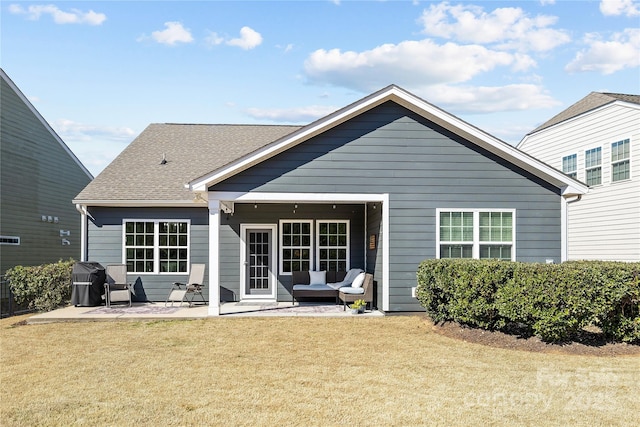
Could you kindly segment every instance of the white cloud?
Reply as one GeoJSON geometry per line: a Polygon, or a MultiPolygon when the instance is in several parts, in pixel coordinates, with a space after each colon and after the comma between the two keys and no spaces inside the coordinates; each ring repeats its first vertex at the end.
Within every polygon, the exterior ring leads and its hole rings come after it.
{"type": "Polygon", "coordinates": [[[249,50],[254,48],[258,46],[262,43],[262,35],[249,27],[246,26],[241,28],[240,33],[240,38],[235,38],[228,41],[227,44],[232,46],[236,46],[241,48],[245,50],[249,50]]]}
{"type": "Polygon", "coordinates": [[[458,114],[463,113],[491,113],[509,111],[520,111],[550,108],[560,105],[560,102],[544,91],[539,85],[529,84],[513,84],[511,85],[493,87],[483,86],[476,87],[468,86],[437,85],[419,89],[415,93],[422,97],[429,102],[458,114]]]}
{"type": "Polygon", "coordinates": [[[136,136],[136,132],[130,128],[126,127],[114,127],[90,125],[81,123],[66,119],[60,119],[52,123],[52,126],[63,140],[72,139],[82,141],[90,141],[97,137],[114,141],[128,141],[136,136]]]}
{"type": "Polygon", "coordinates": [[[522,71],[534,66],[536,62],[525,54],[512,54],[489,49],[478,45],[458,45],[454,43],[439,45],[430,40],[406,41],[396,44],[385,44],[363,52],[347,51],[343,52],[338,49],[327,50],[321,49],[314,52],[306,59],[304,66],[305,73],[310,82],[325,83],[357,89],[366,92],[394,83],[407,86],[418,85],[424,86],[447,83],[458,83],[467,81],[479,74],[503,66],[511,66],[514,71],[522,71]]]}
{"type": "Polygon", "coordinates": [[[550,28],[557,23],[557,17],[545,15],[530,17],[520,8],[497,8],[489,13],[485,12],[483,7],[472,5],[451,5],[446,2],[435,4],[424,10],[418,21],[423,25],[423,33],[432,36],[477,44],[494,44],[504,49],[512,49],[520,51],[547,51],[570,41],[567,31],[550,28]]]}
{"type": "Polygon", "coordinates": [[[189,29],[185,28],[182,23],[173,21],[175,22],[165,22],[166,30],[152,32],[152,38],[159,43],[173,46],[179,43],[189,43],[193,41],[193,38],[189,29]]]}
{"type": "Polygon", "coordinates": [[[540,4],[544,6],[549,5],[554,5],[556,2],[556,0],[540,0],[540,4]]]}
{"type": "Polygon", "coordinates": [[[57,6],[51,5],[32,5],[26,8],[18,4],[11,4],[8,9],[11,14],[23,14],[27,15],[28,19],[35,20],[39,20],[42,15],[50,15],[56,24],[84,24],[97,26],[102,24],[107,18],[105,14],[94,12],[92,9],[87,12],[83,12],[77,9],[72,9],[67,12],[60,10],[57,6]]]}
{"type": "Polygon", "coordinates": [[[246,113],[253,118],[263,120],[268,120],[276,122],[299,123],[308,123],[328,115],[337,110],[339,108],[328,106],[309,106],[305,107],[288,109],[265,109],[253,108],[247,109],[246,113]]]}
{"type": "Polygon", "coordinates": [[[565,66],[565,71],[572,73],[579,72],[594,71],[606,75],[611,74],[626,68],[635,68],[640,66],[640,29],[634,28],[632,29],[626,29],[622,32],[616,33],[612,36],[610,40],[602,40],[600,35],[596,33],[590,33],[585,36],[585,42],[589,47],[585,50],[578,52],[573,60],[565,66]]]}
{"type": "Polygon", "coordinates": [[[608,16],[612,16],[625,15],[629,17],[640,16],[640,2],[636,0],[601,0],[600,6],[600,10],[603,15],[608,16]]]}
{"type": "Polygon", "coordinates": [[[205,38],[205,44],[206,44],[210,46],[214,46],[222,44],[224,42],[224,38],[220,36],[215,32],[209,32],[208,36],[206,37],[205,38]]]}
{"type": "Polygon", "coordinates": [[[116,127],[89,125],[65,119],[60,119],[51,123],[52,127],[65,143],[91,173],[96,176],[119,154],[128,143],[134,139],[137,134],[133,129],[126,127],[116,127]]]}

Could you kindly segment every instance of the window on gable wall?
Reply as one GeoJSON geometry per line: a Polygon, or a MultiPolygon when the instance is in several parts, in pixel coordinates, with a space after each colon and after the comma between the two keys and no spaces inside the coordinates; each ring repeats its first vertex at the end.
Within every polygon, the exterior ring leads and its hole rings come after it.
{"type": "Polygon", "coordinates": [[[562,158],[562,171],[567,175],[572,178],[577,179],[577,154],[572,154],[562,158]]]}
{"type": "Polygon", "coordinates": [[[128,272],[141,273],[187,273],[189,261],[189,221],[130,220],[124,220],[124,244],[125,260],[128,272]]]}
{"type": "Polygon", "coordinates": [[[601,184],[601,177],[602,173],[601,162],[601,146],[593,149],[587,150],[585,153],[585,174],[586,178],[585,180],[587,185],[592,186],[601,184]]]}
{"type": "Polygon", "coordinates": [[[465,258],[515,260],[515,241],[514,224],[515,210],[498,210],[494,211],[476,210],[461,211],[449,210],[439,210],[437,218],[437,223],[439,239],[437,251],[439,258],[465,258]]]}
{"type": "Polygon", "coordinates": [[[628,139],[623,140],[612,143],[611,150],[611,161],[612,167],[611,181],[614,182],[630,179],[630,140],[628,139]]]}

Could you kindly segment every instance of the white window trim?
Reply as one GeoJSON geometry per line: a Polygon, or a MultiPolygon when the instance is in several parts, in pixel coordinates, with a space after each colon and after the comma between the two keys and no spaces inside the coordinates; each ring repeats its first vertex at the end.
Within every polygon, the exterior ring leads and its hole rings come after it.
{"type": "Polygon", "coordinates": [[[320,230],[319,223],[346,223],[347,232],[347,242],[346,249],[347,253],[346,266],[346,270],[344,271],[349,271],[350,267],[350,220],[330,219],[319,219],[315,221],[315,227],[316,245],[314,249],[316,253],[315,254],[315,258],[316,266],[320,266],[320,248],[319,244],[320,238],[320,230]]]}
{"type": "Polygon", "coordinates": [[[585,173],[584,178],[584,182],[587,183],[589,174],[592,170],[600,169],[600,183],[589,185],[594,186],[602,185],[603,181],[603,176],[602,161],[603,151],[602,147],[594,147],[586,150],[585,149],[584,156],[585,154],[584,169],[585,173]],[[596,150],[600,148],[600,163],[594,166],[587,167],[587,163],[588,157],[587,153],[590,151],[596,150]]]}
{"type": "Polygon", "coordinates": [[[614,184],[622,182],[627,182],[632,179],[631,160],[632,153],[632,149],[631,144],[632,140],[629,136],[624,138],[618,139],[610,143],[609,147],[610,171],[610,183],[614,184]],[[628,157],[614,161],[611,159],[613,151],[613,144],[618,143],[624,141],[628,141],[629,147],[629,153],[628,157]],[[614,165],[618,164],[624,162],[629,162],[629,177],[627,178],[614,181],[613,177],[614,173],[614,165]]]}
{"type": "MultiPolygon", "coordinates": [[[[278,252],[279,266],[279,274],[284,276],[288,276],[292,275],[292,272],[283,272],[283,265],[284,261],[283,252],[285,248],[283,244],[283,223],[308,223],[310,226],[310,244],[309,249],[310,257],[309,262],[311,271],[314,269],[314,220],[302,219],[281,219],[279,222],[278,236],[279,248],[278,252]]],[[[292,246],[287,246],[288,249],[292,246]]]]}
{"type": "Polygon", "coordinates": [[[570,153],[572,154],[563,155],[561,158],[560,166],[561,170],[565,175],[570,176],[573,174],[576,174],[573,178],[577,179],[578,175],[578,158],[577,153],[570,153]],[[564,158],[575,157],[575,169],[571,171],[565,171],[564,168],[564,158]]]}
{"type": "Polygon", "coordinates": [[[278,226],[275,224],[241,224],[240,247],[240,298],[244,300],[249,299],[277,299],[278,280],[274,269],[278,263],[276,259],[278,256],[276,239],[272,237],[271,246],[272,256],[269,268],[269,274],[272,285],[271,294],[259,295],[251,295],[247,293],[247,270],[246,266],[247,261],[247,241],[246,243],[247,230],[256,229],[261,229],[270,230],[273,237],[278,231],[278,226]]]}
{"type": "Polygon", "coordinates": [[[439,259],[441,258],[440,248],[441,244],[447,244],[452,242],[440,242],[440,212],[473,212],[473,242],[454,242],[451,244],[467,244],[472,243],[472,259],[480,259],[480,245],[500,245],[511,244],[512,249],[511,254],[511,262],[516,260],[516,209],[472,209],[450,208],[436,208],[436,258],[439,259]],[[510,212],[512,215],[512,238],[511,242],[485,242],[487,241],[480,242],[480,212],[510,212]]]}
{"type": "Polygon", "coordinates": [[[0,236],[0,245],[17,246],[21,245],[20,244],[20,237],[18,236],[9,236],[4,235],[0,236]],[[11,240],[11,242],[7,242],[3,241],[6,239],[7,240],[11,240]]]}
{"type": "Polygon", "coordinates": [[[187,275],[190,273],[191,259],[190,247],[191,229],[191,219],[154,219],[132,218],[126,218],[122,220],[122,263],[127,264],[126,252],[127,248],[126,243],[126,222],[154,222],[154,245],[153,249],[154,257],[154,263],[153,272],[135,272],[135,274],[142,275],[187,275]],[[164,222],[187,223],[187,272],[160,272],[160,262],[159,257],[160,253],[159,240],[159,224],[164,222]]]}

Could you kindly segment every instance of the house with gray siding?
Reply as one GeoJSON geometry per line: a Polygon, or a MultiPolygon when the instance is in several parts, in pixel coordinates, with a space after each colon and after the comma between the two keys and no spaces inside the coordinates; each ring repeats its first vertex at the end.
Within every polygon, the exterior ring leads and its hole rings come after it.
{"type": "Polygon", "coordinates": [[[566,259],[566,202],[587,192],[586,186],[477,128],[393,84],[306,126],[151,124],[111,164],[74,199],[83,214],[84,259],[106,263],[127,263],[130,281],[135,282],[136,299],[164,301],[173,281],[185,281],[191,263],[206,263],[209,315],[219,315],[220,302],[254,300],[291,301],[291,271],[362,269],[375,275],[375,307],[386,312],[421,310],[414,293],[418,264],[426,258],[496,258],[528,262],[560,262],[566,259]]]}
{"type": "Polygon", "coordinates": [[[81,250],[80,215],[71,201],[93,178],[91,174],[84,166],[4,71],[0,69],[0,271],[2,275],[9,269],[17,265],[30,266],[56,262],[62,259],[79,259],[81,250]]]}

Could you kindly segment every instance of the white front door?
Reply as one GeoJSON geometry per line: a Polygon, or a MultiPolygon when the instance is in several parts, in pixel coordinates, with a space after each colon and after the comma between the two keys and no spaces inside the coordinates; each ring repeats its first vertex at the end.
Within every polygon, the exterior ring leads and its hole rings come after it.
{"type": "Polygon", "coordinates": [[[241,248],[241,299],[276,299],[276,264],[276,241],[277,229],[276,225],[252,225],[248,224],[241,226],[242,241],[241,248]]]}

